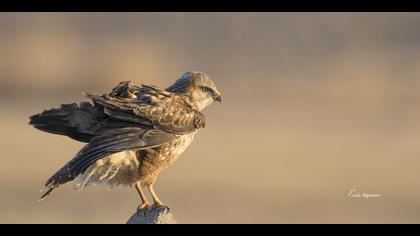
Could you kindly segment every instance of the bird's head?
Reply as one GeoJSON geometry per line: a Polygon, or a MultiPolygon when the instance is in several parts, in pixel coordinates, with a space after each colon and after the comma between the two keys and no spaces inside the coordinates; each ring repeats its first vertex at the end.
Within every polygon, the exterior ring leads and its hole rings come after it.
{"type": "Polygon", "coordinates": [[[201,110],[215,101],[222,102],[222,97],[220,93],[213,82],[205,73],[201,72],[186,72],[173,84],[166,89],[167,91],[175,93],[181,95],[185,96],[191,103],[194,106],[199,110],[201,110]]]}

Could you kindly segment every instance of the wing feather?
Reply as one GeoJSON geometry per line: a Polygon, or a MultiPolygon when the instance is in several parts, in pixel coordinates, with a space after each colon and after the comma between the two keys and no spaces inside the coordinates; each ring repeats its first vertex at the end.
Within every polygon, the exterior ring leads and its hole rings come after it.
{"type": "Polygon", "coordinates": [[[93,140],[80,151],[69,165],[70,169],[73,173],[76,176],[82,173],[94,162],[108,155],[126,150],[139,150],[157,146],[172,140],[172,139],[176,138],[176,135],[150,128],[145,130],[144,127],[130,127],[130,129],[124,128],[116,128],[106,131],[100,135],[93,138],[93,140]]]}
{"type": "Polygon", "coordinates": [[[205,126],[205,120],[204,116],[201,112],[194,109],[186,102],[185,98],[151,86],[144,86],[139,89],[138,97],[132,98],[113,96],[110,94],[99,96],[98,95],[86,94],[87,97],[93,100],[93,102],[104,106],[105,113],[111,117],[121,120],[133,122],[141,124],[147,124],[152,125],[157,129],[159,129],[169,133],[178,134],[185,134],[190,133],[205,126]]]}
{"type": "Polygon", "coordinates": [[[146,126],[128,122],[125,123],[125,125],[118,121],[116,127],[99,130],[94,138],[77,153],[75,157],[47,181],[46,186],[62,184],[71,180],[84,173],[91,164],[100,159],[109,155],[126,150],[141,150],[157,146],[175,139],[177,135],[169,133],[146,126]]]}

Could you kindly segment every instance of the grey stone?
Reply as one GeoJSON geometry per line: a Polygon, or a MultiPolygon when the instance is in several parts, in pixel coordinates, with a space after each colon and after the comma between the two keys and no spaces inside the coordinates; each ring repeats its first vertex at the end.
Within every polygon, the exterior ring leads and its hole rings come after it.
{"type": "Polygon", "coordinates": [[[170,212],[169,208],[167,207],[153,205],[151,208],[139,209],[132,216],[127,222],[127,224],[177,224],[177,223],[174,219],[174,217],[170,212]]]}

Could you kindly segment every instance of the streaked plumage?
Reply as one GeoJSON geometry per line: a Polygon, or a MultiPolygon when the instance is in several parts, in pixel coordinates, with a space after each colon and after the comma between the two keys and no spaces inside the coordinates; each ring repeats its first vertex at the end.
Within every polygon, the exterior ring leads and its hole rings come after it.
{"type": "Polygon", "coordinates": [[[55,108],[30,117],[30,124],[42,131],[63,135],[88,144],[79,151],[76,156],[53,175],[46,183],[46,190],[41,199],[47,196],[58,187],[63,184],[76,179],[76,188],[81,189],[91,184],[99,184],[136,186],[142,200],[142,207],[149,206],[148,202],[141,190],[141,186],[146,186],[150,191],[156,204],[161,204],[153,189],[153,185],[160,171],[173,163],[190,144],[198,130],[205,127],[205,117],[200,111],[205,107],[211,104],[214,100],[221,101],[221,96],[214,84],[207,75],[201,72],[187,72],[172,85],[165,90],[152,86],[145,85],[137,86],[128,81],[122,82],[109,93],[100,96],[96,95],[85,94],[93,103],[83,102],[79,104],[64,104],[59,108],[55,108]]]}

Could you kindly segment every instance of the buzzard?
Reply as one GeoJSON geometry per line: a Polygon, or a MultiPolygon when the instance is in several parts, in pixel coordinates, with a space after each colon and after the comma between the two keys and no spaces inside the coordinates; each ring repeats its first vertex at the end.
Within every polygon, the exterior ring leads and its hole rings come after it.
{"type": "Polygon", "coordinates": [[[205,118],[201,110],[215,101],[221,102],[222,98],[215,85],[205,73],[199,72],[185,72],[175,83],[163,90],[154,86],[146,85],[137,86],[128,81],[121,82],[110,93],[99,95],[85,94],[93,103],[86,102],[67,104],[62,104],[60,108],[54,108],[30,117],[30,124],[40,130],[54,134],[65,135],[75,140],[87,143],[72,159],[47,180],[45,187],[45,192],[39,200],[42,200],[60,186],[75,179],[77,189],[81,190],[85,187],[92,184],[104,184],[112,186],[134,186],[141,198],[140,208],[146,208],[152,205],[142,191],[142,187],[149,189],[155,205],[163,205],[154,190],[154,184],[159,173],[174,162],[191,143],[197,131],[205,127],[205,118]]]}

